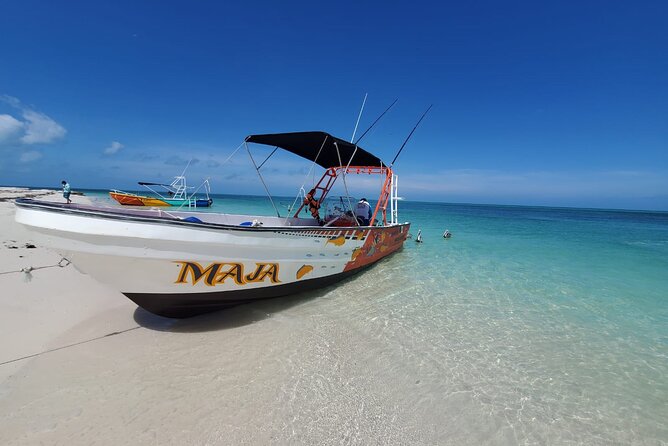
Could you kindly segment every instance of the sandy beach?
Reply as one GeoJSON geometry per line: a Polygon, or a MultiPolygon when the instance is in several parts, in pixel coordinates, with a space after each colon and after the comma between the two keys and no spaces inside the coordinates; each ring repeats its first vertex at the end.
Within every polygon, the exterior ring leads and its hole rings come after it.
{"type": "MultiPolygon", "coordinates": [[[[32,190],[16,188],[0,188],[0,226],[2,230],[0,244],[0,287],[3,291],[0,295],[0,333],[5,340],[0,347],[0,379],[4,381],[17,372],[27,361],[19,359],[103,334],[128,325],[127,323],[116,326],[112,319],[105,317],[103,325],[94,327],[82,328],[82,323],[97,315],[123,309],[131,314],[134,306],[124,300],[120,293],[111,290],[80,273],[57,254],[35,243],[29,233],[21,226],[14,222],[14,198],[27,197],[53,201],[63,201],[61,193],[50,190],[32,190]],[[77,333],[70,333],[74,328],[77,333]]],[[[87,202],[86,197],[74,196],[76,202],[87,202]]]]}
{"type": "MultiPolygon", "coordinates": [[[[387,358],[373,358],[365,353],[365,344],[356,342],[354,333],[345,333],[316,307],[301,306],[315,295],[270,301],[182,321],[165,319],[146,313],[122,295],[78,272],[72,265],[59,267],[60,256],[35,243],[28,232],[13,221],[13,197],[30,196],[51,200],[63,200],[58,192],[5,188],[0,191],[0,225],[2,232],[0,264],[0,333],[3,339],[0,349],[0,444],[370,444],[402,444],[419,442],[409,423],[396,423],[407,415],[368,370],[377,368],[368,361],[387,362],[387,358]],[[33,268],[28,280],[24,268],[33,268]]],[[[75,202],[87,199],[74,195],[75,202]]]]}
{"type": "MultiPolygon", "coordinates": [[[[77,271],[15,222],[13,198],[24,196],[63,201],[59,192],[8,188],[0,189],[0,393],[0,445],[158,445],[298,444],[369,445],[665,444],[666,426],[665,299],[666,284],[661,252],[663,235],[634,212],[611,219],[608,212],[578,217],[580,211],[521,209],[467,206],[443,208],[456,238],[444,242],[436,211],[405,203],[404,212],[424,230],[425,243],[408,243],[403,250],[350,280],[313,292],[251,304],[184,320],[165,319],[146,312],[118,292],[77,271]],[[618,222],[634,222],[636,242],[628,245],[616,243],[618,222]],[[588,244],[583,250],[581,239],[565,240],[558,235],[578,224],[588,244]],[[612,261],[596,273],[591,267],[602,251],[612,261]],[[535,234],[522,243],[510,229],[521,223],[520,237],[535,234]],[[611,243],[598,248],[600,233],[610,234],[611,243]],[[554,218],[556,226],[546,233],[542,222],[554,218]],[[650,255],[647,270],[634,271],[650,255]]],[[[91,191],[90,196],[73,196],[74,202],[97,201],[104,193],[91,191]]],[[[665,217],[649,214],[650,223],[665,217]]]]}

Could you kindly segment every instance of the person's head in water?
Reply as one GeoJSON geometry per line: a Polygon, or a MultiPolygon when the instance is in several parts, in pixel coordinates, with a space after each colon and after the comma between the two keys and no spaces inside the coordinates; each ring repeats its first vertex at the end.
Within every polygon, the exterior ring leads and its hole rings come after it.
{"type": "Polygon", "coordinates": [[[367,202],[367,199],[365,198],[361,198],[360,201],[363,202],[367,202]]]}

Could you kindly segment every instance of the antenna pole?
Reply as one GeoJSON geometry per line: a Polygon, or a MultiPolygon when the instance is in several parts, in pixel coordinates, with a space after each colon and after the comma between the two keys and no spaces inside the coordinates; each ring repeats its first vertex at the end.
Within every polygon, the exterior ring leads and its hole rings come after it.
{"type": "Polygon", "coordinates": [[[357,144],[375,125],[389,110],[398,100],[399,99],[395,99],[393,103],[388,106],[384,112],[373,122],[369,128],[356,140],[354,144],[357,145],[357,144]]]}
{"type": "Polygon", "coordinates": [[[354,139],[358,126],[364,107],[367,99],[368,93],[365,93],[365,96],[357,119],[353,133],[350,142],[352,143],[354,139]]]}
{"type": "Polygon", "coordinates": [[[191,163],[192,161],[192,157],[191,157],[183,171],[181,175],[182,178],[184,176],[187,169],[191,163]]]}
{"type": "Polygon", "coordinates": [[[407,137],[395,156],[391,164],[390,163],[390,167],[391,169],[399,155],[410,138],[420,123],[433,106],[433,104],[431,104],[423,114],[418,121],[407,137]]]}

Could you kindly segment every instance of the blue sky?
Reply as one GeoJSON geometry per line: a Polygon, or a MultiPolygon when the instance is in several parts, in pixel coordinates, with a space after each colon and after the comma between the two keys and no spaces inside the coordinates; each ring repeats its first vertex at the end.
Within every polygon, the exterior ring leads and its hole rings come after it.
{"type": "MultiPolygon", "coordinates": [[[[27,0],[0,5],[0,185],[57,186],[64,177],[76,188],[133,188],[137,181],[168,180],[192,161],[187,174],[192,185],[210,176],[214,193],[264,193],[244,154],[224,163],[247,134],[321,129],[349,140],[364,94],[370,95],[359,128],[364,129],[397,97],[399,102],[360,144],[389,162],[427,105],[435,104],[394,166],[400,177],[400,195],[413,200],[668,210],[668,3],[662,1],[494,2],[400,2],[34,1],[27,0]]],[[[291,196],[302,183],[306,166],[290,156],[278,156],[262,169],[274,193],[291,196]]],[[[271,149],[256,148],[259,159],[271,149]]]]}

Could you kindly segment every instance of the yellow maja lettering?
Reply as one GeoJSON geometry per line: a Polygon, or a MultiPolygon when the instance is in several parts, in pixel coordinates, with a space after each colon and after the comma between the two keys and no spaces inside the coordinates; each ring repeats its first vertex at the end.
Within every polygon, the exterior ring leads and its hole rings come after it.
{"type": "Polygon", "coordinates": [[[240,285],[244,285],[243,276],[243,265],[236,263],[231,263],[229,269],[225,271],[220,271],[216,276],[214,284],[218,284],[223,283],[228,278],[232,278],[236,284],[240,285]]]}
{"type": "Polygon", "coordinates": [[[206,275],[204,281],[207,285],[211,286],[221,264],[214,263],[210,265],[204,270],[198,262],[174,262],[181,264],[181,269],[179,273],[177,281],[174,283],[188,283],[188,275],[190,275],[192,284],[194,285],[200,281],[200,279],[206,275]]]}
{"type": "Polygon", "coordinates": [[[248,283],[252,283],[261,282],[268,278],[271,283],[280,283],[278,277],[279,269],[279,265],[275,263],[256,263],[256,269],[248,275],[244,275],[244,265],[240,263],[213,263],[204,268],[201,264],[194,262],[176,261],[181,267],[175,283],[180,284],[190,283],[195,286],[201,279],[208,286],[214,286],[223,283],[230,278],[238,285],[244,285],[248,283]]]}
{"type": "Polygon", "coordinates": [[[278,264],[270,263],[256,263],[256,269],[253,273],[249,274],[245,277],[247,283],[254,282],[263,282],[268,276],[272,283],[279,283],[278,274],[279,269],[278,264]]]}

